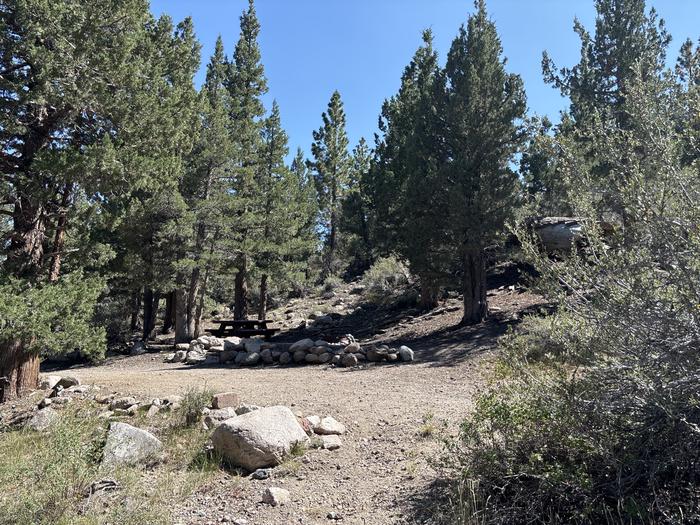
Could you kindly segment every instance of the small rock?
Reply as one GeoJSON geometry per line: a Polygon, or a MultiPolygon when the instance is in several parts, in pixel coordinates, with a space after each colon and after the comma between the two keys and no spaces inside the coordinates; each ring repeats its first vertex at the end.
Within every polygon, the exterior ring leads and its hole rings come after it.
{"type": "Polygon", "coordinates": [[[294,362],[298,364],[301,363],[305,362],[306,356],[307,355],[305,351],[299,350],[294,352],[293,357],[294,362]]]}
{"type": "Polygon", "coordinates": [[[263,493],[262,498],[262,502],[271,506],[276,507],[276,506],[289,504],[291,500],[289,491],[281,488],[275,487],[268,487],[263,493]]]}
{"type": "Polygon", "coordinates": [[[260,407],[256,405],[243,404],[236,408],[235,411],[236,415],[240,415],[247,414],[260,409],[260,407]]]}
{"type": "Polygon", "coordinates": [[[50,398],[45,398],[38,404],[38,408],[42,409],[47,407],[53,403],[53,400],[50,398]]]}
{"type": "Polygon", "coordinates": [[[100,413],[97,417],[99,419],[107,419],[111,418],[114,414],[114,412],[112,411],[107,410],[100,413]]]}
{"type": "Polygon", "coordinates": [[[399,357],[400,355],[402,361],[407,362],[412,362],[414,359],[414,351],[408,347],[406,346],[401,346],[399,349],[399,357]]]}
{"type": "Polygon", "coordinates": [[[318,356],[319,362],[319,363],[324,364],[330,362],[333,358],[334,356],[330,353],[326,352],[318,356]]]}
{"type": "Polygon", "coordinates": [[[147,351],[145,343],[142,341],[136,341],[131,348],[130,353],[131,356],[136,356],[145,354],[147,351]]]}
{"type": "Polygon", "coordinates": [[[315,344],[313,340],[306,338],[308,339],[303,339],[291,345],[289,349],[289,353],[294,353],[298,351],[302,351],[305,352],[312,348],[315,344]]]}
{"type": "Polygon", "coordinates": [[[265,364],[270,364],[274,363],[274,360],[271,349],[264,349],[260,354],[260,356],[262,360],[265,364]]]}
{"type": "Polygon", "coordinates": [[[58,422],[60,418],[59,414],[52,408],[48,407],[36,412],[26,425],[28,429],[38,432],[42,432],[47,430],[58,422]]]}
{"type": "Polygon", "coordinates": [[[259,480],[264,480],[270,478],[272,470],[268,468],[264,469],[258,469],[253,472],[250,476],[252,479],[259,480]]]}
{"type": "Polygon", "coordinates": [[[318,355],[311,353],[305,355],[305,362],[309,364],[316,364],[320,363],[320,360],[318,355]]]}
{"type": "Polygon", "coordinates": [[[110,410],[121,409],[127,409],[134,405],[137,405],[137,400],[133,397],[123,397],[121,398],[117,398],[112,400],[109,405],[110,410]]]}
{"type": "Polygon", "coordinates": [[[342,441],[338,435],[323,435],[322,438],[323,443],[322,448],[328,450],[334,450],[339,449],[342,445],[342,441]]]}
{"type": "Polygon", "coordinates": [[[212,399],[212,407],[215,409],[221,409],[229,407],[237,407],[240,403],[240,399],[238,394],[234,392],[224,392],[215,394],[212,399]]]}
{"type": "Polygon", "coordinates": [[[280,365],[288,365],[292,358],[290,353],[288,352],[283,352],[279,357],[279,361],[280,365]]]}
{"type": "Polygon", "coordinates": [[[358,342],[353,342],[348,345],[347,345],[345,349],[345,353],[359,353],[361,350],[361,346],[358,342]]]}
{"type": "Polygon", "coordinates": [[[354,355],[356,354],[347,354],[342,357],[342,358],[341,362],[343,367],[353,367],[358,365],[358,358],[354,355]]]}
{"type": "Polygon", "coordinates": [[[162,443],[151,433],[121,422],[111,423],[103,453],[103,464],[112,467],[120,465],[134,465],[146,462],[155,458],[162,449],[162,443]]]}
{"type": "Polygon", "coordinates": [[[206,414],[204,418],[204,422],[209,429],[215,429],[225,421],[232,418],[237,416],[236,409],[233,407],[228,407],[221,409],[211,410],[206,414]]]}
{"type": "Polygon", "coordinates": [[[146,414],[146,417],[150,419],[154,417],[158,414],[160,410],[160,406],[158,405],[151,405],[146,414]]]}
{"type": "Polygon", "coordinates": [[[318,425],[314,426],[314,432],[320,435],[341,435],[345,433],[346,429],[344,425],[340,423],[332,417],[329,416],[322,418],[318,425]]]}
{"type": "Polygon", "coordinates": [[[251,352],[253,353],[249,353],[245,354],[245,358],[241,364],[244,366],[254,366],[258,364],[260,360],[260,354],[256,352],[251,352]]]}
{"type": "Polygon", "coordinates": [[[54,387],[60,387],[65,389],[73,386],[77,386],[81,384],[79,379],[73,376],[63,376],[54,387]]]}

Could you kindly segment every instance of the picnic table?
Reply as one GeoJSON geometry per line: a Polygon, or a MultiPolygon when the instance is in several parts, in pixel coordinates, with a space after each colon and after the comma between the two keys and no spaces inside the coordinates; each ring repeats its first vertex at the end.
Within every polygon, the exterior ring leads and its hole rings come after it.
{"type": "Polygon", "coordinates": [[[273,322],[270,320],[249,320],[217,320],[211,321],[219,327],[209,331],[214,335],[218,337],[232,336],[247,337],[258,335],[263,335],[265,339],[268,339],[280,330],[276,328],[269,328],[268,324],[273,322]]]}

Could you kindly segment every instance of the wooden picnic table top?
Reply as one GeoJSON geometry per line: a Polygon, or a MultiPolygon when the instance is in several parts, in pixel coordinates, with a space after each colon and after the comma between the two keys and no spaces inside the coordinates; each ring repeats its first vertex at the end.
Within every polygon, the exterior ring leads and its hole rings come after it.
{"type": "Polygon", "coordinates": [[[266,319],[265,320],[251,319],[247,320],[213,320],[212,322],[217,324],[228,325],[265,325],[274,321],[266,319]]]}

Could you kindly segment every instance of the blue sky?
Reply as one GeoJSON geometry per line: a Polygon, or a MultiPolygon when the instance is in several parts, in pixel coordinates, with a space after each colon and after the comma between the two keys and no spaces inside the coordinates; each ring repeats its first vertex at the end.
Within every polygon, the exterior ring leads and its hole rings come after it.
{"type": "MultiPolygon", "coordinates": [[[[353,146],[363,135],[372,143],[382,102],[397,91],[402,71],[421,42],[421,30],[431,27],[443,62],[452,39],[473,8],[471,0],[257,0],[256,7],[262,28],[260,39],[262,55],[270,90],[266,98],[267,108],[275,98],[280,104],[283,124],[289,135],[291,154],[300,146],[309,155],[313,130],[320,126],[321,116],[334,89],[339,89],[344,100],[348,122],[348,133],[353,146]]],[[[509,70],[522,75],[526,87],[530,112],[556,119],[565,102],[554,89],[543,83],[540,64],[543,50],[547,50],[558,65],[573,65],[578,59],[579,42],[572,29],[574,17],[578,17],[587,27],[592,28],[595,15],[592,0],[489,0],[487,6],[501,36],[509,70]]],[[[238,38],[240,13],[247,5],[247,0],[151,0],[153,14],[167,13],[177,21],[191,15],[201,44],[203,68],[196,80],[201,83],[204,68],[218,34],[223,36],[227,54],[231,54],[238,38]]],[[[682,42],[689,37],[696,41],[700,36],[700,0],[651,0],[648,5],[653,5],[665,20],[672,36],[671,59],[675,58],[682,42]]]]}

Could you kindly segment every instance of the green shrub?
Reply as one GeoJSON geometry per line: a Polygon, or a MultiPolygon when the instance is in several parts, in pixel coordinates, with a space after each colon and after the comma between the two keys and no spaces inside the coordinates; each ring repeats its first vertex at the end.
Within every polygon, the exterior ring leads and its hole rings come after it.
{"type": "Polygon", "coordinates": [[[192,387],[187,389],[184,395],[179,408],[178,408],[174,422],[176,426],[187,427],[191,427],[197,424],[201,418],[203,409],[210,406],[214,392],[206,387],[200,389],[192,387]]]}
{"type": "MultiPolygon", "coordinates": [[[[452,523],[517,524],[535,523],[628,524],[665,524],[700,523],[700,293],[700,238],[696,229],[700,221],[700,178],[695,170],[682,165],[671,118],[655,113],[662,98],[648,98],[635,92],[628,102],[629,117],[639,126],[627,132],[601,126],[588,137],[605,156],[605,167],[618,177],[608,182],[625,216],[618,229],[606,235],[594,220],[586,221],[582,246],[570,254],[553,259],[542,255],[533,239],[521,231],[520,238],[524,250],[541,275],[540,287],[559,307],[550,319],[526,321],[521,334],[506,339],[501,381],[479,399],[475,413],[463,424],[459,438],[450,445],[447,464],[453,469],[455,495],[468,486],[474,498],[453,498],[452,523]]],[[[577,184],[576,212],[578,217],[599,217],[602,204],[594,191],[595,180],[564,152],[564,163],[574,170],[571,179],[577,184]]]]}
{"type": "Polygon", "coordinates": [[[379,303],[387,303],[401,293],[406,285],[409,283],[409,273],[407,268],[401,261],[394,257],[388,257],[377,260],[363,276],[361,283],[364,287],[364,295],[369,301],[379,303]]]}
{"type": "Polygon", "coordinates": [[[341,278],[334,275],[329,275],[331,276],[326,277],[321,285],[320,290],[323,293],[329,293],[335,291],[343,285],[343,282],[341,278]]]}

